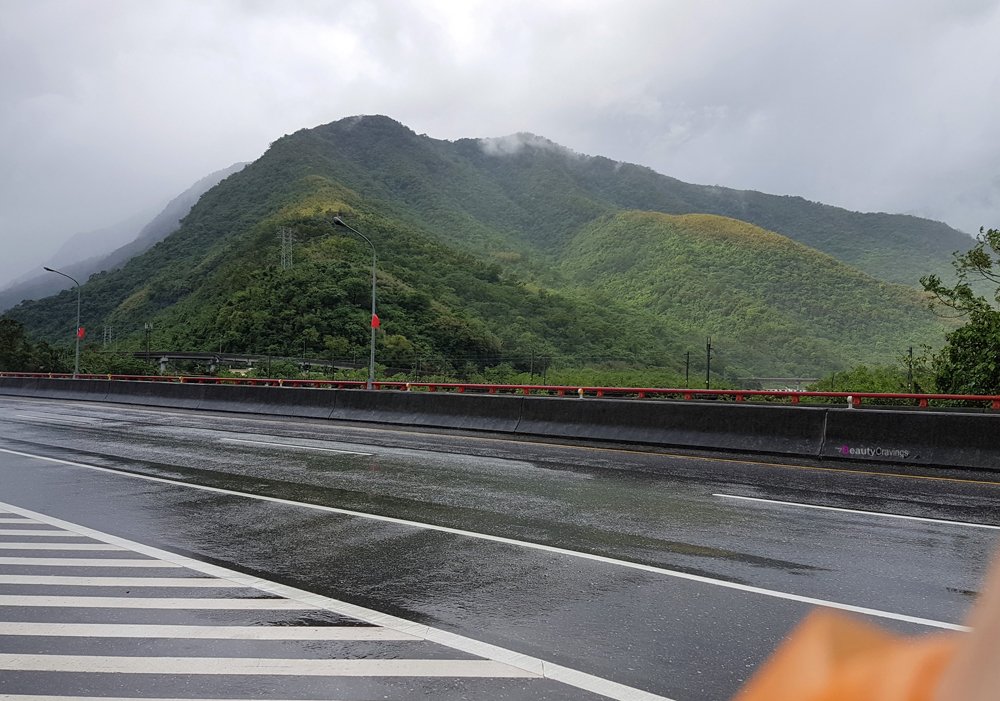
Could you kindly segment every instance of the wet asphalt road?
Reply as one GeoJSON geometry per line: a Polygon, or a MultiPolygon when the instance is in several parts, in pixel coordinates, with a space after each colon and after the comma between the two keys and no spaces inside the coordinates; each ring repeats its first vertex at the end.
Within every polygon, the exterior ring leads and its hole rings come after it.
{"type": "MultiPolygon", "coordinates": [[[[563,446],[451,433],[410,432],[378,427],[3,397],[0,401],[0,449],[122,471],[107,472],[0,451],[0,501],[131,540],[455,633],[680,701],[729,698],[811,606],[781,595],[795,595],[953,624],[962,622],[1000,533],[977,525],[1000,525],[1000,473],[937,472],[802,463],[778,465],[723,457],[679,455],[617,447],[563,446]],[[947,523],[805,508],[800,503],[952,521],[947,523]],[[524,545],[535,544],[602,557],[593,559],[524,545]],[[170,479],[170,483],[136,479],[125,472],[170,479]],[[312,509],[309,505],[336,507],[358,515],[312,509]],[[762,588],[770,593],[726,587],[726,583],[762,588]],[[673,573],[699,575],[708,581],[677,578],[673,573]],[[386,516],[404,521],[379,521],[359,514],[386,516]],[[271,496],[285,501],[263,501],[246,495],[271,496]],[[463,531],[429,530],[423,523],[463,531]],[[194,484],[228,491],[193,490],[194,484]]],[[[354,680],[335,698],[436,698],[585,699],[598,697],[560,684],[424,682],[402,690],[391,683],[354,680]]],[[[880,625],[901,632],[928,632],[934,627],[885,617],[869,617],[880,625]]],[[[0,692],[26,693],[32,679],[7,675],[0,692]]],[[[297,692],[301,698],[322,698],[325,691],[312,681],[297,692]]]]}

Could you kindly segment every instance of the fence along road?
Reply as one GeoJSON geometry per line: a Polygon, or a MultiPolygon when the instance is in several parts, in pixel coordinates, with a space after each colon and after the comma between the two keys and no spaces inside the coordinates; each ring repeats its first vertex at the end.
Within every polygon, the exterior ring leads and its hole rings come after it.
{"type": "Polygon", "coordinates": [[[122,539],[0,502],[0,698],[7,700],[45,698],[77,699],[112,696],[116,698],[230,698],[240,694],[257,699],[278,698],[354,699],[373,698],[534,698],[557,699],[622,698],[642,700],[663,698],[459,636],[122,539]]]}

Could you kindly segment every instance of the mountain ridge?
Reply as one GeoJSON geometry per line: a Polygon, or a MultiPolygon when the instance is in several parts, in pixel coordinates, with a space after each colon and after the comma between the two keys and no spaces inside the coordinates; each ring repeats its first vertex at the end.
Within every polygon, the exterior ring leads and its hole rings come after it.
{"type": "MultiPolygon", "coordinates": [[[[690,212],[700,202],[722,202],[716,209],[753,209],[774,203],[776,210],[762,209],[762,215],[792,225],[813,211],[830,220],[810,230],[812,236],[847,222],[856,231],[865,217],[823,205],[812,210],[805,200],[688,185],[649,169],[578,154],[538,137],[507,143],[502,156],[487,153],[479,139],[447,141],[421,136],[387,117],[358,117],[296,132],[277,139],[262,157],[206,192],[191,209],[178,230],[116,271],[95,276],[85,288],[90,325],[108,323],[132,331],[135,344],[139,329],[152,320],[160,343],[193,349],[280,352],[294,346],[317,354],[357,353],[366,343],[370,280],[366,249],[342,230],[333,230],[330,215],[339,214],[374,240],[379,262],[379,315],[384,317],[378,356],[397,368],[421,358],[452,374],[529,356],[559,357],[569,364],[600,360],[678,368],[686,349],[697,348],[707,334],[722,335],[729,347],[720,353],[730,371],[749,374],[819,374],[856,363],[887,361],[902,353],[902,344],[939,341],[943,330],[913,288],[900,288],[779,232],[763,231],[740,219],[742,235],[721,247],[690,235],[691,221],[723,233],[735,225],[716,212],[690,212]],[[603,238],[635,262],[654,264],[658,274],[674,265],[696,285],[715,285],[715,306],[660,303],[674,293],[669,287],[644,289],[660,302],[622,292],[603,275],[587,278],[588,259],[581,247],[603,238]],[[823,301],[781,291],[783,276],[763,258],[790,249],[787,265],[800,266],[803,291],[814,277],[836,296],[824,307],[823,301]],[[627,227],[654,216],[657,235],[688,246],[674,261],[653,247],[629,249],[627,227]],[[277,230],[284,225],[297,231],[296,267],[284,272],[278,265],[277,230]],[[850,326],[848,311],[871,318],[858,326],[865,334],[829,333],[808,318],[812,312],[850,326]],[[774,329],[787,348],[778,350],[756,327],[774,329]],[[683,224],[662,217],[702,214],[683,224]],[[861,298],[838,280],[850,278],[861,298]],[[731,260],[729,268],[712,268],[718,260],[731,260]],[[908,327],[916,330],[910,337],[893,335],[908,327]]],[[[24,304],[8,313],[41,337],[60,338],[71,310],[70,295],[24,304]]],[[[891,216],[892,233],[905,239],[912,221],[891,216]]]]}

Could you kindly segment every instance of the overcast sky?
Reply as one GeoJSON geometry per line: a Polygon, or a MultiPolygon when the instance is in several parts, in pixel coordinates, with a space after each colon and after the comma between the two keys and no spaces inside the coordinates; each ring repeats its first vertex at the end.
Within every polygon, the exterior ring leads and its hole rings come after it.
{"type": "Polygon", "coordinates": [[[0,285],[37,265],[74,233],[103,227],[160,206],[210,171],[260,156],[271,141],[286,133],[356,114],[386,114],[434,138],[453,139],[533,131],[580,152],[641,164],[686,181],[791,194],[859,210],[905,212],[938,218],[969,232],[1000,223],[1000,0],[843,0],[825,3],[796,0],[530,0],[0,0],[0,285]]]}

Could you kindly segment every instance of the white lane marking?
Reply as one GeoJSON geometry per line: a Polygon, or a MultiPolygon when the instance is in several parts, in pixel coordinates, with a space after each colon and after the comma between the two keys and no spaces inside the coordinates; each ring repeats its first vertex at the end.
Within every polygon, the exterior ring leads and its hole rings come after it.
{"type": "Polygon", "coordinates": [[[502,678],[535,678],[539,676],[522,669],[488,660],[358,659],[290,659],[244,658],[145,657],[13,654],[0,654],[0,670],[129,674],[294,676],[405,677],[502,678]]]}
{"type": "Polygon", "coordinates": [[[965,527],[1000,530],[1000,526],[970,522],[954,521],[950,520],[911,516],[898,514],[827,506],[804,503],[716,493],[712,496],[723,498],[802,508],[880,517],[965,527]]]}
{"type": "Polygon", "coordinates": [[[138,559],[59,558],[24,557],[0,557],[0,565],[22,565],[82,567],[142,568],[176,568],[180,565],[158,560],[138,559]]]}
{"type": "MultiPolygon", "coordinates": [[[[806,596],[742,584],[664,568],[503,537],[374,514],[230,490],[119,470],[0,448],[0,452],[60,464],[191,489],[240,497],[377,521],[445,533],[592,561],[755,594],[817,606],[842,610],[869,616],[917,624],[930,627],[967,632],[969,627],[953,623],[806,596]]],[[[33,512],[21,511],[35,518],[42,516],[33,512]]],[[[11,505],[0,504],[1,508],[19,509],[11,505]]],[[[46,517],[48,523],[56,523],[46,517]]]]}
{"type": "Polygon", "coordinates": [[[223,578],[270,593],[311,604],[319,608],[367,623],[407,634],[470,654],[524,670],[536,675],[619,701],[673,701],[668,698],[518,652],[355,605],[248,575],[125,539],[9,504],[0,502],[0,508],[96,539],[121,546],[139,553],[158,558],[209,576],[223,578]]]}
{"type": "MultiPolygon", "coordinates": [[[[34,525],[38,525],[37,522],[30,519],[20,518],[16,518],[0,517],[0,524],[9,524],[34,525]]],[[[1,513],[8,513],[6,512],[0,512],[1,513]]]]}
{"type": "Polygon", "coordinates": [[[0,541],[0,551],[5,550],[52,550],[75,551],[121,551],[122,549],[117,547],[104,544],[80,543],[64,543],[42,542],[29,543],[17,542],[8,542],[0,541]]]}
{"type": "Polygon", "coordinates": [[[229,640],[366,641],[420,641],[420,637],[382,627],[354,626],[236,626],[176,625],[97,624],[0,622],[0,635],[117,638],[204,639],[229,640]]]}
{"type": "Polygon", "coordinates": [[[54,537],[60,537],[81,538],[78,535],[55,529],[40,530],[38,529],[0,529],[0,536],[31,536],[54,537]]]}
{"type": "Polygon", "coordinates": [[[299,450],[306,450],[326,452],[349,455],[364,456],[371,456],[372,453],[327,448],[296,444],[241,439],[227,438],[222,438],[219,442],[268,446],[288,448],[299,450]]]}
{"type": "Polygon", "coordinates": [[[55,607],[153,609],[222,610],[316,610],[315,606],[283,598],[260,599],[220,598],[174,598],[140,597],[68,596],[38,596],[0,595],[0,607],[55,607]]]}
{"type": "Polygon", "coordinates": [[[223,579],[197,577],[117,577],[109,576],[101,577],[50,575],[18,575],[0,574],[0,585],[37,585],[110,587],[202,588],[237,588],[243,585],[223,579]]]}

